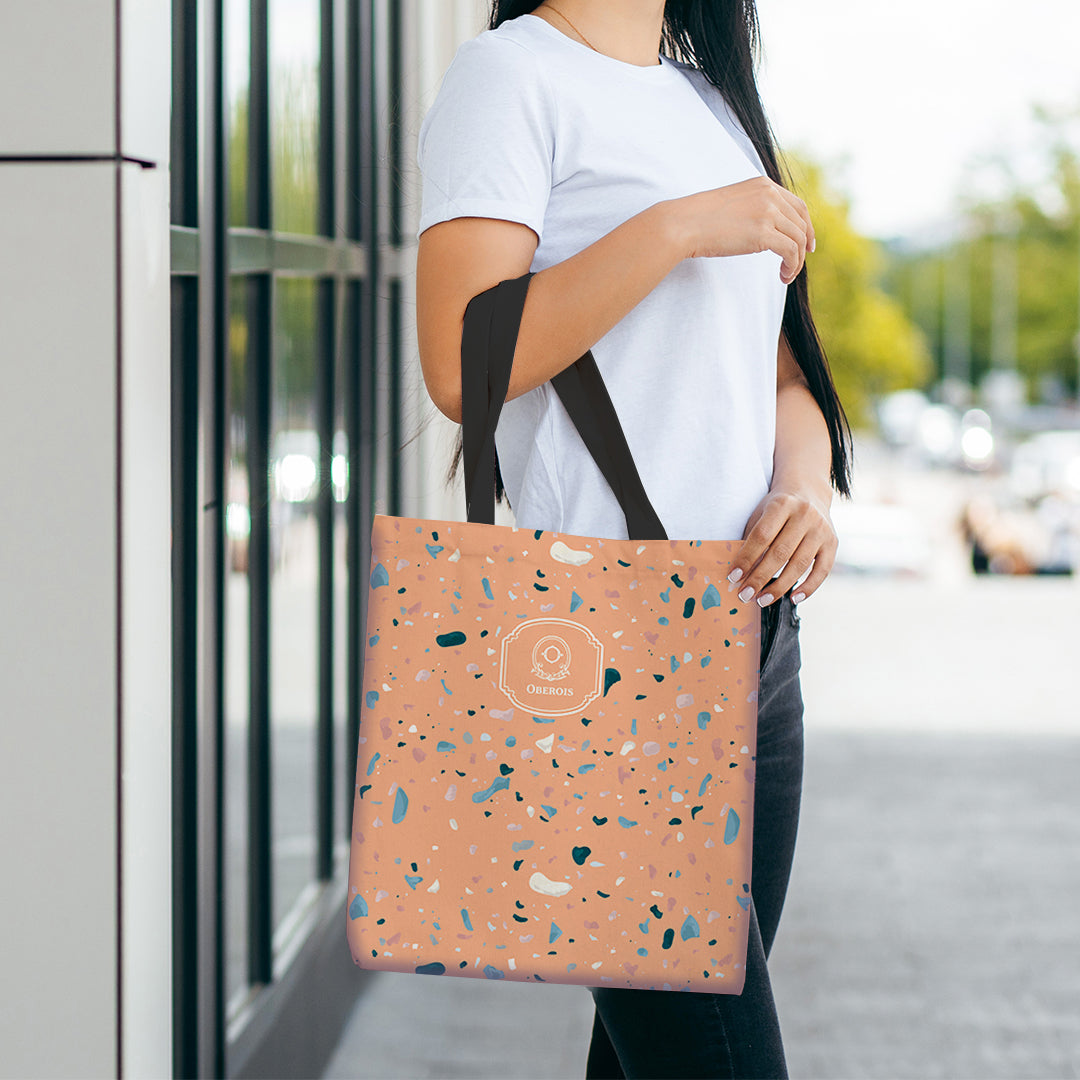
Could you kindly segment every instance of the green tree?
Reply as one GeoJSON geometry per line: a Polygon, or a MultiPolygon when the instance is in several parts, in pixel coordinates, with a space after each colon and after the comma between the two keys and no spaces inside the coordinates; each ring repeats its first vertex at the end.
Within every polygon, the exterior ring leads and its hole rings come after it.
{"type": "Polygon", "coordinates": [[[850,223],[849,201],[829,188],[821,165],[788,155],[798,192],[808,205],[817,238],[816,252],[808,256],[810,301],[840,398],[853,426],[868,426],[872,421],[872,402],[877,396],[899,389],[922,386],[931,373],[931,363],[925,337],[908,316],[899,302],[881,287],[887,261],[878,243],[858,233],[850,223]]]}
{"type": "Polygon", "coordinates": [[[1035,107],[1036,135],[1047,163],[1047,174],[1039,183],[1021,183],[1013,175],[1008,157],[1003,156],[991,163],[1006,178],[1007,194],[993,200],[967,200],[957,209],[958,237],[928,249],[894,254],[885,283],[921,327],[938,354],[944,323],[943,265],[952,259],[970,268],[970,378],[976,385],[997,363],[1015,369],[1024,377],[1030,400],[1038,398],[1041,379],[1049,376],[1077,391],[1077,339],[1080,304],[1080,155],[1068,137],[1068,126],[1080,113],[1056,113],[1035,107]],[[1000,336],[1003,306],[1014,312],[1015,328],[995,344],[995,325],[1000,336]]]}

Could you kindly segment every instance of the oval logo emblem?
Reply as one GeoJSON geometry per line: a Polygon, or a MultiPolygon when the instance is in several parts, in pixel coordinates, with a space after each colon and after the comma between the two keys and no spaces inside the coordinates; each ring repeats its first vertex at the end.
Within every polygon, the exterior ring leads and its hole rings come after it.
{"type": "Polygon", "coordinates": [[[579,623],[559,618],[539,618],[520,623],[502,642],[500,665],[500,689],[516,707],[537,715],[554,717],[581,713],[602,694],[603,647],[589,628],[579,623]]]}

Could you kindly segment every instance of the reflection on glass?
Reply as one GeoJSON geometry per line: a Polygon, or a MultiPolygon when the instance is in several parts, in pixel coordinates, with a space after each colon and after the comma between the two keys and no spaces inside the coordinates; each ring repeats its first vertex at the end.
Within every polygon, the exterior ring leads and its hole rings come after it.
{"type": "Polygon", "coordinates": [[[319,0],[269,0],[270,97],[273,227],[279,231],[308,234],[317,232],[318,224],[319,64],[320,14],[319,0]]]}
{"type": "MultiPolygon", "coordinates": [[[[347,546],[348,532],[346,506],[349,485],[348,466],[348,446],[345,415],[346,366],[348,359],[345,349],[340,349],[335,359],[334,382],[335,389],[333,474],[334,498],[334,561],[333,565],[334,597],[334,656],[333,675],[335,780],[333,842],[335,875],[343,870],[349,855],[350,814],[351,796],[355,786],[347,737],[347,684],[349,645],[348,636],[348,585],[347,546]]],[[[350,304],[345,313],[348,318],[355,309],[350,304]]],[[[344,295],[352,296],[353,286],[344,295]]],[[[346,342],[352,335],[345,334],[346,342]]]]}
{"type": "Polygon", "coordinates": [[[248,224],[246,203],[247,195],[250,68],[250,0],[224,0],[226,65],[225,80],[227,137],[228,189],[228,224],[236,227],[248,224]]]}
{"type": "Polygon", "coordinates": [[[314,877],[316,845],[315,757],[318,692],[318,554],[315,497],[319,480],[319,443],[315,425],[316,294],[313,280],[282,278],[276,282],[270,445],[270,552],[271,563],[270,636],[270,672],[273,833],[273,923],[276,928],[314,877]]]}
{"type": "Polygon", "coordinates": [[[228,395],[228,459],[226,467],[226,536],[224,612],[224,705],[225,714],[224,809],[225,944],[226,948],[225,990],[227,1002],[247,987],[247,891],[248,881],[247,745],[249,714],[249,592],[247,572],[250,523],[246,428],[245,420],[248,325],[246,315],[244,278],[233,277],[230,284],[228,395]]]}

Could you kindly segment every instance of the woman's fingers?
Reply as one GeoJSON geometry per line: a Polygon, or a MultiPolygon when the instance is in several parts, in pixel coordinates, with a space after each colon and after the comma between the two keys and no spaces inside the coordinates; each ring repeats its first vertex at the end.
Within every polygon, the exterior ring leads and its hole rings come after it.
{"type": "Polygon", "coordinates": [[[797,514],[793,514],[794,504],[786,495],[768,500],[761,515],[743,541],[739,557],[740,565],[751,568],[732,585],[744,602],[753,599],[771,579],[799,544],[806,530],[805,523],[800,530],[797,514]]]}
{"type": "Polygon", "coordinates": [[[781,277],[789,285],[802,270],[807,252],[814,244],[814,231],[804,202],[766,175],[670,200],[679,207],[677,214],[685,240],[684,248],[687,257],[713,257],[738,255],[771,250],[780,255],[785,264],[781,277]]]}
{"type": "Polygon", "coordinates": [[[799,583],[792,595],[792,599],[797,603],[810,596],[823,582],[834,566],[837,547],[833,545],[826,544],[815,558],[812,569],[805,579],[799,583]]]}
{"type": "MultiPolygon", "coordinates": [[[[793,553],[787,560],[781,573],[766,584],[764,592],[770,594],[774,601],[788,591],[811,567],[822,553],[822,540],[811,531],[805,534],[793,553]]],[[[800,587],[800,591],[809,596],[805,588],[800,587]]]]}
{"type": "MultiPolygon", "coordinates": [[[[806,526],[795,519],[789,519],[747,580],[747,586],[753,586],[756,592],[747,599],[751,601],[767,604],[775,602],[798,576],[789,574],[790,563],[796,551],[810,539],[806,531],[806,526]]],[[[745,588],[740,591],[740,600],[746,595],[745,588]]]]}
{"type": "Polygon", "coordinates": [[[832,567],[837,547],[835,533],[812,504],[794,497],[781,496],[770,501],[744,541],[738,562],[752,569],[730,587],[728,591],[736,591],[743,603],[757,600],[759,596],[770,595],[774,601],[791,587],[812,566],[809,574],[798,590],[808,596],[819,585],[832,567]]]}
{"type": "Polygon", "coordinates": [[[807,242],[807,250],[813,252],[816,245],[816,236],[807,206],[805,201],[786,189],[781,187],[786,203],[802,222],[806,228],[807,242]]]}
{"type": "Polygon", "coordinates": [[[778,227],[773,230],[771,242],[767,242],[767,247],[782,258],[781,277],[782,281],[787,284],[794,280],[801,268],[802,262],[798,241],[778,227]]]}
{"type": "Polygon", "coordinates": [[[789,282],[798,276],[805,261],[807,238],[804,223],[793,211],[781,207],[781,212],[776,215],[775,229],[794,242],[795,255],[792,259],[780,252],[785,260],[783,277],[789,282]]]}
{"type": "Polygon", "coordinates": [[[808,210],[803,200],[778,184],[774,184],[772,190],[775,200],[775,212],[774,225],[776,229],[794,240],[798,247],[798,260],[792,263],[785,255],[785,271],[781,277],[789,284],[801,272],[807,251],[812,251],[815,243],[814,233],[808,210]]]}

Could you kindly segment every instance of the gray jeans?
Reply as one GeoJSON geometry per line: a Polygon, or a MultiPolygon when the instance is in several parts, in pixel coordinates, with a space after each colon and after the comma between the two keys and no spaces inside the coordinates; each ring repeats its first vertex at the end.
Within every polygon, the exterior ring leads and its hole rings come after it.
{"type": "Polygon", "coordinates": [[[788,593],[762,610],[761,655],[755,785],[750,920],[745,985],[740,995],[590,987],[596,1008],[586,1074],[587,1080],[697,1078],[786,1080],[788,1074],[779,1024],[766,963],[778,926],[789,879],[797,834],[803,774],[803,706],[800,683],[799,615],[788,593]]]}

